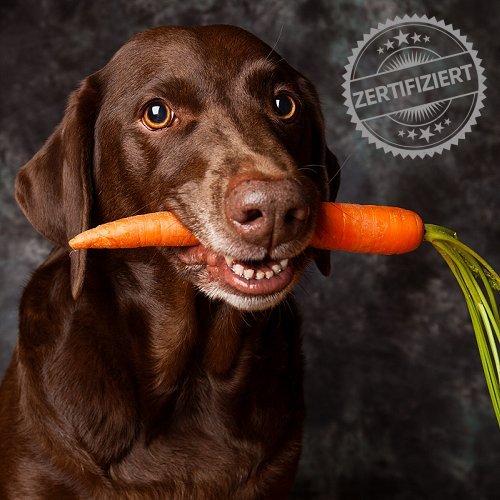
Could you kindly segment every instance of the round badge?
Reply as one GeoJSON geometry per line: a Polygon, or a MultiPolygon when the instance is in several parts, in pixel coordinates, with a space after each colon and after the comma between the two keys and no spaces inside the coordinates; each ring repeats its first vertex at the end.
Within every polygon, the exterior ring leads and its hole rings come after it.
{"type": "Polygon", "coordinates": [[[470,131],[480,113],[485,95],[484,70],[471,43],[453,27],[435,19],[413,15],[388,21],[371,30],[353,51],[344,75],[345,103],[356,127],[369,142],[384,150],[403,157],[418,157],[431,156],[455,145],[470,131]]]}

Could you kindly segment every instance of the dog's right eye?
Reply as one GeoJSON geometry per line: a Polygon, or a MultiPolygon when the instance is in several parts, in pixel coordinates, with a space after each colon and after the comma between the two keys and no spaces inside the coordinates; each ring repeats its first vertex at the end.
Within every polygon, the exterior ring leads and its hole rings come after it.
{"type": "Polygon", "coordinates": [[[297,113],[297,104],[295,100],[289,95],[283,92],[281,92],[275,96],[274,101],[274,109],[280,119],[286,122],[292,121],[295,117],[297,113]]]}
{"type": "Polygon", "coordinates": [[[144,111],[142,119],[144,124],[149,128],[153,130],[161,129],[167,127],[172,123],[174,116],[172,109],[168,105],[163,102],[156,101],[149,104],[144,111]]]}

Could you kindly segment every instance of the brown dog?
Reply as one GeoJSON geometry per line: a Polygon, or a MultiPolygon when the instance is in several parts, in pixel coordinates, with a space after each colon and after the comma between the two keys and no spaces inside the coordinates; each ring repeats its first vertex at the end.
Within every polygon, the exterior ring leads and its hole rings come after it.
{"type": "Polygon", "coordinates": [[[227,499],[286,498],[292,484],[300,452],[303,412],[301,341],[294,302],[287,296],[312,256],[325,274],[329,269],[328,254],[307,250],[320,200],[333,199],[338,188],[338,163],[325,146],[323,120],[314,86],[265,44],[241,29],[228,26],[162,27],[140,34],[124,45],[104,68],[86,79],[71,97],[65,117],[43,148],[18,173],[16,198],[35,229],[57,244],[46,261],[36,270],[21,299],[19,341],[0,390],[0,499],[112,498],[227,499]],[[126,215],[171,209],[202,243],[197,247],[70,252],[66,241],[82,230],[126,215]]]}

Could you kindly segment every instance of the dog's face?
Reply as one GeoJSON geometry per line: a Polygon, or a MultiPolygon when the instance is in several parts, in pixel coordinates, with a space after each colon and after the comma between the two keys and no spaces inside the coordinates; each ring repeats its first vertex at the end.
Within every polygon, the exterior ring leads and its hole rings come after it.
{"type": "MultiPolygon", "coordinates": [[[[31,222],[41,233],[60,244],[89,226],[134,214],[172,210],[202,243],[198,247],[162,249],[176,271],[212,298],[222,299],[243,310],[257,310],[275,305],[291,290],[308,261],[307,244],[313,232],[319,201],[334,198],[338,185],[338,176],[332,186],[327,181],[337,175],[338,163],[325,146],[322,114],[314,87],[265,44],[244,30],[223,25],[193,28],[160,27],[138,35],[119,50],[102,70],[88,78],[72,97],[65,119],[45,146],[23,169],[17,179],[17,198],[31,222]],[[54,185],[44,192],[42,185],[52,178],[54,185]],[[49,216],[42,211],[58,204],[49,216]]],[[[84,253],[74,260],[73,292],[76,296],[83,280],[84,253]]],[[[320,267],[326,272],[326,254],[317,255],[320,267]]]]}

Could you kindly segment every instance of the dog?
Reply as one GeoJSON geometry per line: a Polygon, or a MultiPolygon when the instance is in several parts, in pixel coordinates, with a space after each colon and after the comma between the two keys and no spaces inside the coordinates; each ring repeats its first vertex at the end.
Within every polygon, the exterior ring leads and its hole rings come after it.
{"type": "Polygon", "coordinates": [[[45,144],[19,172],[16,179],[16,199],[35,230],[56,244],[47,259],[33,274],[21,297],[19,339],[0,389],[0,498],[11,499],[140,499],[285,499],[291,490],[300,454],[304,412],[300,320],[291,292],[305,267],[314,260],[323,274],[329,274],[329,252],[308,249],[321,201],[334,200],[339,184],[339,164],[325,143],[324,121],[315,87],[262,41],[241,28],[219,25],[196,27],[158,27],[136,35],[120,49],[104,67],[84,80],[70,97],[64,118],[45,144]],[[193,232],[200,244],[192,247],[70,251],[67,240],[88,228],[129,215],[170,210],[193,232]]]}

